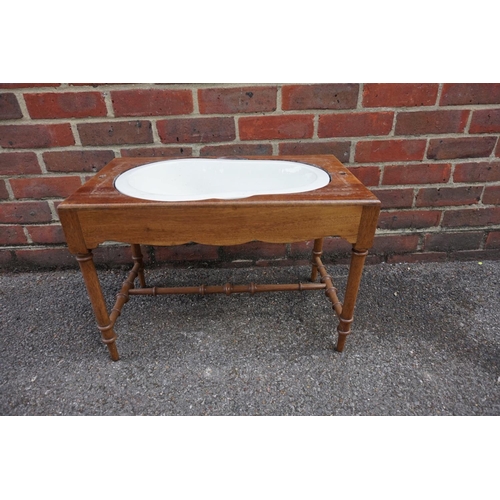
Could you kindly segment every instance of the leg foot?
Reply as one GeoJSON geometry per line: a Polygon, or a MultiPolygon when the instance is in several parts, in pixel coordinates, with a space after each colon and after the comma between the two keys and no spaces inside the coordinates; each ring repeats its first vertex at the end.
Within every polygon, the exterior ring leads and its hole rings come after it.
{"type": "Polygon", "coordinates": [[[336,351],[341,352],[343,351],[347,335],[339,332],[338,337],[337,344],[335,348],[336,351]]]}

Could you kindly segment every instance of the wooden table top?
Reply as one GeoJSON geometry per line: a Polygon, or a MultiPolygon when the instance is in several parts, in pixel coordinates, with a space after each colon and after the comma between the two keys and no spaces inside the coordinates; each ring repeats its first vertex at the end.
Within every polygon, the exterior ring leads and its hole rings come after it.
{"type": "Polygon", "coordinates": [[[193,201],[154,201],[135,198],[120,193],[114,186],[115,179],[124,172],[134,167],[150,163],[180,158],[175,157],[169,158],[148,157],[136,158],[117,158],[112,161],[68,198],[59,205],[60,209],[70,209],[79,210],[113,207],[131,208],[139,206],[160,207],[188,207],[246,205],[250,206],[283,204],[292,205],[314,204],[341,205],[376,205],[381,203],[334,155],[287,155],[285,156],[247,156],[231,157],[231,159],[277,160],[294,161],[308,164],[324,169],[330,176],[330,182],[325,187],[308,192],[273,195],[257,195],[246,198],[226,200],[216,199],[193,201]]]}

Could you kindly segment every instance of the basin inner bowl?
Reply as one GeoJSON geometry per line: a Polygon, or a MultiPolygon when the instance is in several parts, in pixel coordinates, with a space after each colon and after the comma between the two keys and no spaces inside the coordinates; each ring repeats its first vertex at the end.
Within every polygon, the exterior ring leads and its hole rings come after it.
{"type": "Polygon", "coordinates": [[[115,188],[123,194],[140,199],[159,201],[191,201],[211,199],[236,199],[259,195],[266,195],[296,193],[314,190],[326,186],[330,181],[329,174],[320,168],[299,162],[276,160],[216,159],[194,158],[190,159],[168,160],[142,165],[131,169],[118,176],[115,181],[115,188]]]}

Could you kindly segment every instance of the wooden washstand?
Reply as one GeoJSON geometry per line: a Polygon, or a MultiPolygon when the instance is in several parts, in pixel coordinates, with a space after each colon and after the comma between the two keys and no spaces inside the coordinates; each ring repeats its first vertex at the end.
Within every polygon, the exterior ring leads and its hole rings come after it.
{"type": "Polygon", "coordinates": [[[212,199],[197,201],[152,201],[126,196],[115,188],[115,179],[124,172],[137,166],[165,160],[165,158],[116,158],[57,207],[70,252],[75,255],[80,266],[99,330],[113,360],[119,360],[114,326],[123,306],[130,296],[188,293],[250,293],[297,290],[324,290],[339,320],[336,350],[343,351],[347,336],[351,333],[351,324],[365,258],[373,243],[381,202],[332,155],[296,156],[241,157],[237,158],[294,161],[318,167],[329,173],[330,182],[324,187],[310,191],[290,194],[262,195],[230,200],[212,199]],[[210,245],[235,245],[257,240],[272,243],[286,243],[313,240],[311,283],[264,285],[260,284],[158,288],[147,288],[140,245],[172,246],[193,242],[210,245]],[[131,244],[134,264],[118,295],[114,307],[108,313],[91,252],[106,240],[131,244]],[[336,289],[321,260],[323,237],[340,236],[352,244],[352,254],[343,305],[339,300],[336,289]],[[322,283],[315,283],[319,273],[322,283]]]}

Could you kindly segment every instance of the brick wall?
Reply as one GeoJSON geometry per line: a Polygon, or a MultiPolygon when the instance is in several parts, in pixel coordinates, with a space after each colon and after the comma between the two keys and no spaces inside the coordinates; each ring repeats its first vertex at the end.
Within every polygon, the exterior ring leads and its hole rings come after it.
{"type": "MultiPolygon", "coordinates": [[[[178,156],[312,154],[333,153],[381,199],[383,206],[371,262],[429,261],[500,258],[500,84],[351,84],[263,85],[43,84],[0,84],[0,266],[6,269],[73,265],[57,218],[56,205],[113,158],[121,156],[178,156]]],[[[235,247],[216,248],[193,244],[175,248],[146,248],[149,262],[167,261],[183,265],[201,262],[216,265],[262,265],[307,261],[312,244],[275,245],[251,243],[235,247]]],[[[98,263],[124,263],[130,257],[129,248],[104,246],[95,252],[98,263]]],[[[349,249],[348,244],[333,238],[325,244],[342,261],[349,249]]]]}

